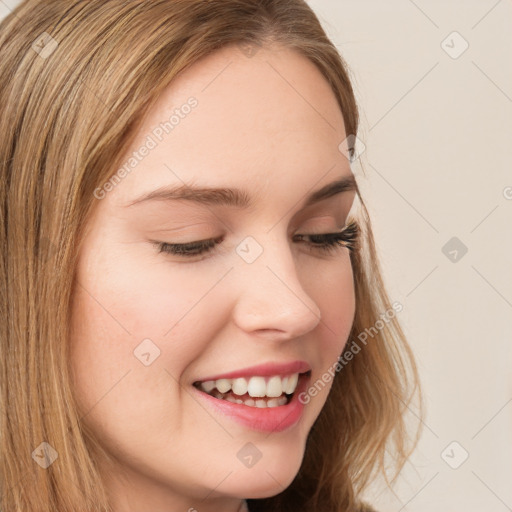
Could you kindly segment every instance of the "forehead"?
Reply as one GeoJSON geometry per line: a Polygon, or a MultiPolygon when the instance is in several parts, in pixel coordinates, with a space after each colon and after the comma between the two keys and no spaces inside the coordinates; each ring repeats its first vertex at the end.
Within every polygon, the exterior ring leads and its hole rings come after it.
{"type": "Polygon", "coordinates": [[[260,49],[250,57],[234,45],[219,51],[197,62],[178,76],[167,88],[147,115],[130,150],[123,159],[129,174],[112,194],[120,205],[137,196],[162,186],[195,182],[205,186],[225,186],[249,188],[263,196],[270,190],[290,191],[290,187],[309,187],[331,181],[333,177],[351,173],[349,163],[337,147],[346,136],[342,114],[329,84],[311,61],[292,50],[278,46],[260,49]],[[149,147],[133,162],[133,151],[149,147]]]}

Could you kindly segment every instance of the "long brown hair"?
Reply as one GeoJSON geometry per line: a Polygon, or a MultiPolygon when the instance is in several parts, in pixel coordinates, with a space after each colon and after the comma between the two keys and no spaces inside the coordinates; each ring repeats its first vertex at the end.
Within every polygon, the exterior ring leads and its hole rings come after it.
{"type": "MultiPolygon", "coordinates": [[[[71,384],[68,350],[70,312],[76,264],[84,229],[97,201],[94,191],[109,179],[132,140],[146,112],[178,73],[223,46],[238,45],[240,51],[278,43],[301,53],[316,65],[330,85],[342,111],[347,135],[358,133],[358,111],[346,65],[304,0],[25,0],[0,23],[0,345],[2,356],[0,364],[1,413],[0,422],[0,509],[5,512],[106,511],[111,509],[93,454],[102,444],[82,423],[71,384]],[[36,459],[52,461],[57,454],[57,461],[45,468],[36,459]]],[[[395,456],[394,480],[418,441],[407,433],[404,412],[417,392],[423,410],[415,361],[395,314],[377,328],[383,314],[394,309],[383,284],[368,214],[361,196],[361,243],[351,255],[356,289],[356,315],[349,342],[360,346],[350,363],[339,364],[328,399],[308,438],[302,467],[292,484],[275,497],[249,501],[250,511],[359,511],[361,494],[378,469],[388,478],[384,466],[385,453],[395,456]],[[372,328],[372,335],[363,344],[361,334],[372,328]]]]}

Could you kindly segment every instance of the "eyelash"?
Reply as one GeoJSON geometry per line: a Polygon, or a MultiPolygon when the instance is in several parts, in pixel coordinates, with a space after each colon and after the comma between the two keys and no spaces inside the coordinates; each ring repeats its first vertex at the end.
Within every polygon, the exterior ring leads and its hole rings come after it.
{"type": "MultiPolygon", "coordinates": [[[[302,240],[307,237],[314,242],[309,242],[309,246],[324,253],[330,254],[342,249],[344,247],[348,248],[351,252],[355,250],[360,233],[358,223],[354,221],[344,227],[342,231],[336,233],[332,233],[308,235],[296,235],[302,240]]],[[[198,256],[209,252],[218,244],[222,242],[223,236],[214,239],[204,240],[182,244],[175,244],[158,242],[154,242],[158,249],[158,253],[168,253],[176,256],[189,257],[198,256]]]]}

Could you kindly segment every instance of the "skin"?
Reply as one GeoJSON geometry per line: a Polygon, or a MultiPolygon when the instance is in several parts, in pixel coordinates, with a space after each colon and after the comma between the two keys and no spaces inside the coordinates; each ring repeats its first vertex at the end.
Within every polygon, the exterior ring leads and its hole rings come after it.
{"type": "Polygon", "coordinates": [[[313,64],[295,52],[277,46],[260,50],[250,59],[236,47],[222,49],[195,64],[170,85],[149,113],[130,151],[140,148],[150,131],[193,95],[199,105],[114,189],[96,204],[80,249],[72,314],[71,360],[75,390],[85,422],[95,433],[114,462],[98,461],[116,512],[168,511],[237,512],[243,499],[274,496],[290,485],[300,468],[309,431],[326,401],[331,382],[306,405],[300,421],[286,431],[270,433],[252,430],[198,402],[190,393],[193,382],[212,375],[267,362],[309,361],[313,383],[335,363],[348,338],[355,312],[353,274],[347,247],[328,254],[292,239],[294,234],[319,234],[337,232],[346,224],[356,193],[344,192],[301,211],[300,205],[305,196],[338,178],[351,175],[350,164],[337,147],[346,137],[342,115],[331,88],[313,64]],[[183,184],[236,187],[247,190],[255,204],[247,211],[225,206],[206,206],[183,201],[149,201],[126,207],[138,197],[165,185],[183,184]],[[160,252],[151,241],[185,243],[224,235],[226,239],[209,254],[189,259],[160,252]],[[264,250],[260,257],[249,265],[234,251],[245,236],[252,236],[264,250]],[[159,348],[161,355],[146,367],[132,351],[147,337],[159,348]],[[263,454],[257,465],[247,469],[236,454],[249,441],[263,454]]]}

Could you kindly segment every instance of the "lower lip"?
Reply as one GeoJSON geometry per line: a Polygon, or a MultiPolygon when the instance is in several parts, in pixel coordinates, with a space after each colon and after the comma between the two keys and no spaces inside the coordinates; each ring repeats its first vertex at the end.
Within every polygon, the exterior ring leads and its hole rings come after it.
{"type": "Polygon", "coordinates": [[[218,399],[192,386],[195,392],[218,412],[231,418],[241,424],[254,430],[269,432],[281,432],[295,425],[301,418],[304,406],[299,400],[300,393],[306,390],[311,376],[303,374],[299,378],[298,384],[290,402],[283,406],[260,408],[233,403],[226,400],[218,399]]]}

